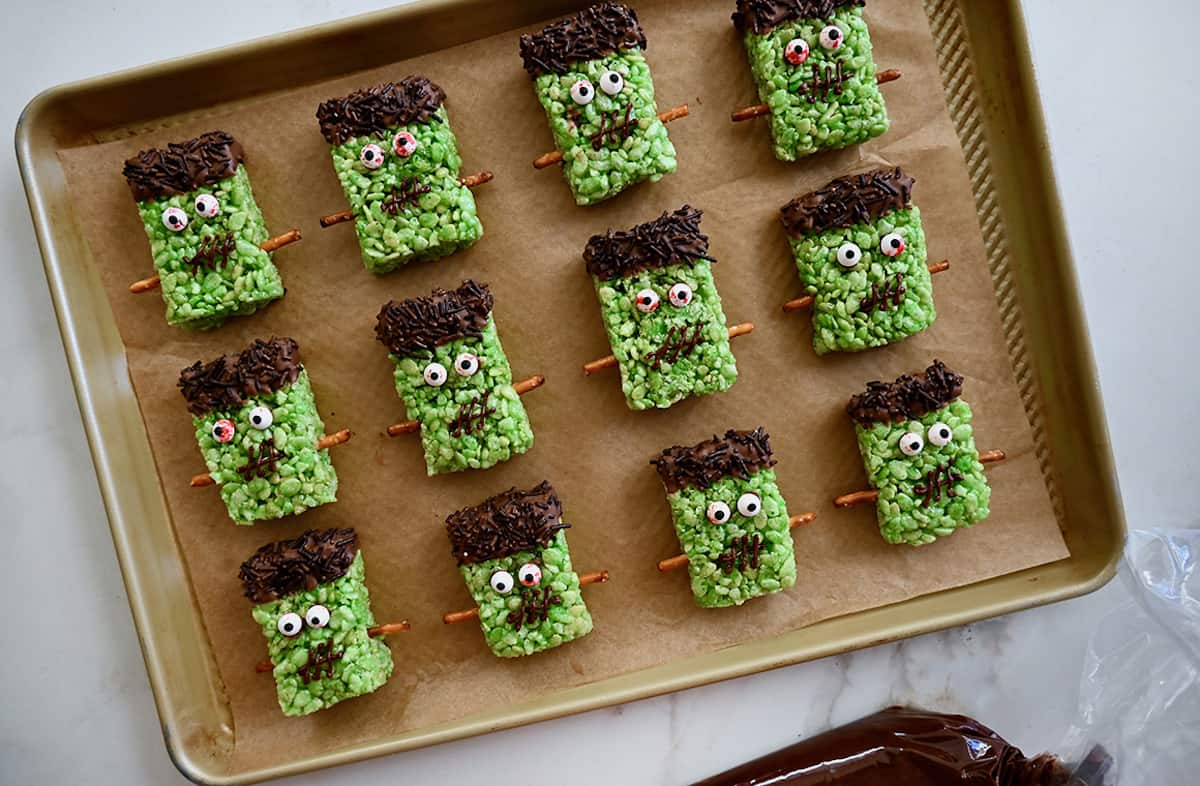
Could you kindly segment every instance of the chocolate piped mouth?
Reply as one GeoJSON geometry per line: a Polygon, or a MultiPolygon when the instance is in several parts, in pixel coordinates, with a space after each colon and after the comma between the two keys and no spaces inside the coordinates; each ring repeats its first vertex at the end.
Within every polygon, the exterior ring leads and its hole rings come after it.
{"type": "Polygon", "coordinates": [[[949,463],[945,463],[930,471],[926,474],[925,481],[914,486],[914,490],[917,494],[922,495],[922,506],[927,507],[935,501],[940,501],[944,492],[946,497],[951,498],[956,496],[954,484],[963,480],[962,474],[953,469],[949,463]]]}
{"type": "Polygon", "coordinates": [[[657,350],[645,356],[645,360],[650,364],[652,369],[658,370],[664,362],[673,364],[682,358],[689,356],[703,341],[703,324],[697,323],[692,325],[676,326],[671,326],[664,342],[657,350]]]}
{"type": "Polygon", "coordinates": [[[521,596],[521,605],[515,610],[510,612],[506,618],[508,623],[516,626],[519,631],[524,625],[547,621],[550,606],[559,605],[562,601],[560,596],[552,594],[549,585],[540,589],[535,588],[528,592],[523,592],[521,596]]]}
{"type": "Polygon", "coordinates": [[[297,671],[304,684],[326,677],[333,677],[336,663],[344,657],[344,649],[333,653],[333,640],[327,640],[316,643],[309,649],[307,663],[297,671]]]}
{"type": "Polygon", "coordinates": [[[395,215],[402,211],[407,212],[409,208],[417,205],[420,197],[431,191],[431,186],[421,183],[417,177],[405,177],[400,180],[399,184],[392,186],[390,195],[379,205],[383,211],[391,215],[395,215]]]}
{"type": "Polygon", "coordinates": [[[495,407],[489,407],[491,391],[484,391],[483,395],[472,399],[460,405],[458,413],[447,425],[453,437],[457,437],[484,429],[488,416],[495,413],[495,407]]]}
{"type": "Polygon", "coordinates": [[[207,265],[216,269],[219,265],[227,262],[236,249],[236,240],[232,232],[226,232],[207,236],[202,239],[198,248],[194,255],[186,260],[185,263],[195,269],[207,265]]]}
{"type": "Polygon", "coordinates": [[[757,569],[759,565],[759,558],[764,542],[760,534],[736,536],[730,541],[730,546],[718,556],[715,561],[725,574],[729,574],[735,570],[757,569]]]}
{"type": "Polygon", "coordinates": [[[860,303],[859,311],[869,314],[877,309],[883,311],[898,307],[903,301],[906,291],[902,274],[897,273],[881,282],[872,283],[870,293],[860,303]]]}
{"type": "Polygon", "coordinates": [[[237,468],[237,472],[246,480],[258,477],[265,477],[277,471],[277,462],[287,458],[286,453],[276,448],[273,441],[269,438],[259,444],[257,450],[251,449],[248,454],[250,460],[245,464],[237,468]]]}
{"type": "Polygon", "coordinates": [[[813,64],[811,79],[802,82],[798,88],[797,93],[806,97],[809,103],[815,103],[819,99],[828,101],[835,95],[842,95],[844,83],[853,76],[853,72],[845,70],[843,58],[837,58],[834,65],[825,64],[824,66],[813,64]]]}
{"type": "Polygon", "coordinates": [[[638,126],[637,120],[634,116],[634,109],[633,104],[629,102],[623,110],[617,108],[601,114],[599,130],[586,137],[592,142],[593,149],[599,151],[608,140],[617,146],[631,135],[638,126]]]}

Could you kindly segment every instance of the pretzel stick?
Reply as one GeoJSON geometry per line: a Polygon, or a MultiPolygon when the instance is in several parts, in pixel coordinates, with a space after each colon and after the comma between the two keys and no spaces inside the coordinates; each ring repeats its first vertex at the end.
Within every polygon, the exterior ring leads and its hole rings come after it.
{"type": "MultiPolygon", "coordinates": [[[[411,627],[407,620],[396,623],[391,623],[373,626],[367,629],[367,632],[370,637],[377,637],[394,633],[405,632],[409,631],[411,627]]],[[[270,660],[257,663],[254,670],[258,673],[264,673],[273,671],[274,665],[270,660]]]]}
{"type": "MultiPolygon", "coordinates": [[[[660,561],[657,565],[659,571],[666,572],[685,566],[689,560],[686,554],[680,554],[673,557],[660,561]]],[[[815,512],[807,512],[793,516],[789,520],[789,529],[795,529],[814,520],[817,515],[815,512]]]]}
{"type": "MultiPolygon", "coordinates": [[[[688,116],[690,112],[688,104],[684,104],[665,111],[658,114],[658,118],[661,122],[666,123],[688,116]]],[[[534,169],[544,169],[563,160],[563,152],[557,150],[542,155],[533,162],[534,169]]]]}
{"type": "MultiPolygon", "coordinates": [[[[489,170],[485,170],[459,179],[460,184],[468,188],[473,188],[487,183],[494,179],[494,173],[489,170]]],[[[327,228],[342,223],[353,220],[354,216],[353,211],[349,209],[338,213],[323,216],[319,219],[319,223],[322,228],[327,228]]]]}
{"type": "MultiPolygon", "coordinates": [[[[302,235],[298,229],[293,229],[276,237],[270,238],[259,245],[261,249],[269,253],[273,252],[284,246],[300,240],[302,235]]],[[[160,284],[160,279],[157,275],[149,278],[137,281],[130,285],[129,291],[134,294],[140,294],[158,288],[160,284]]]]}
{"type": "MultiPolygon", "coordinates": [[[[802,297],[789,301],[783,305],[783,312],[793,312],[806,309],[812,306],[814,299],[814,295],[807,295],[802,297]]],[[[951,263],[947,260],[934,263],[930,263],[926,266],[931,274],[935,274],[943,272],[949,269],[951,263]]]]}
{"type": "MultiPolygon", "coordinates": [[[[449,612],[443,615],[443,620],[444,624],[452,624],[466,621],[478,618],[479,611],[477,607],[454,612],[449,612]]],[[[580,586],[584,586],[596,583],[606,583],[609,579],[609,574],[607,570],[603,570],[579,575],[579,582],[580,586]]]]}
{"type": "MultiPolygon", "coordinates": [[[[730,115],[733,122],[739,122],[752,119],[770,114],[771,110],[769,105],[764,103],[737,110],[730,115]]],[[[885,84],[901,78],[902,74],[898,69],[887,69],[877,73],[876,78],[877,84],[885,84]]]]}
{"type": "MultiPolygon", "coordinates": [[[[853,492],[834,498],[833,503],[836,507],[843,508],[850,507],[857,504],[875,502],[879,495],[878,491],[873,489],[853,492]]],[[[979,461],[984,464],[997,462],[1006,459],[1006,454],[1001,450],[990,450],[979,454],[979,461]]]]}
{"type": "MultiPolygon", "coordinates": [[[[387,426],[386,433],[393,437],[419,432],[420,428],[420,421],[410,420],[387,426]]],[[[539,374],[516,383],[512,386],[518,395],[523,395],[542,386],[545,382],[545,377],[539,374]]]]}
{"type": "MultiPolygon", "coordinates": [[[[614,355],[610,355],[603,358],[584,364],[583,369],[585,375],[590,375],[599,371],[615,367],[619,364],[614,355]]],[[[730,339],[751,333],[754,329],[753,323],[740,323],[729,328],[728,332],[730,339]]]]}
{"type": "MultiPolygon", "coordinates": [[[[333,434],[322,436],[317,443],[317,450],[324,450],[348,441],[352,438],[352,432],[348,429],[343,429],[333,434]]],[[[190,486],[195,487],[205,487],[215,483],[210,474],[199,474],[192,477],[190,481],[190,486]]]]}

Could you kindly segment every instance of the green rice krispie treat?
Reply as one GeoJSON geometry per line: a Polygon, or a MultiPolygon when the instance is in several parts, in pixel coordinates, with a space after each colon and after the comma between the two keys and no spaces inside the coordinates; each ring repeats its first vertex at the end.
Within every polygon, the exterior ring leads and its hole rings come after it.
{"type": "Polygon", "coordinates": [[[925,238],[918,208],[910,202],[914,180],[897,167],[838,178],[819,190],[798,197],[782,208],[782,219],[802,282],[812,297],[813,347],[818,355],[833,351],[858,351],[894,343],[929,327],[936,318],[925,238]]]}
{"type": "Polygon", "coordinates": [[[397,84],[391,82],[323,102],[317,112],[322,134],[331,146],[332,162],[351,208],[365,266],[372,273],[383,274],[414,261],[436,259],[473,245],[483,234],[471,190],[459,180],[461,160],[443,103],[446,97],[443,89],[422,76],[408,76],[397,84]]]}
{"type": "Polygon", "coordinates": [[[739,0],[732,20],[741,33],[760,100],[768,107],[776,158],[789,162],[821,150],[838,149],[861,143],[887,132],[889,125],[885,104],[877,82],[877,74],[868,27],[861,13],[865,0],[739,0]]]}
{"type": "Polygon", "coordinates": [[[723,437],[715,437],[693,446],[673,446],[653,461],[666,490],[677,536],[686,556],[691,586],[697,605],[708,608],[740,605],[753,598],[792,587],[796,580],[796,564],[786,504],[777,487],[772,450],[764,428],[753,431],[728,430],[723,437]]]}
{"type": "Polygon", "coordinates": [[[221,325],[228,317],[250,314],[285,294],[282,282],[270,254],[259,246],[269,239],[263,216],[255,201],[243,162],[243,147],[224,131],[212,131],[185,142],[169,144],[165,149],[147,149],[125,162],[123,172],[135,199],[148,238],[169,324],[195,329],[208,329],[221,325]]]}
{"type": "Polygon", "coordinates": [[[659,119],[650,69],[643,55],[648,43],[635,12],[623,4],[605,1],[549,26],[537,34],[521,36],[520,47],[525,69],[533,79],[537,98],[545,110],[557,149],[562,155],[562,170],[578,205],[590,205],[611,198],[628,187],[645,180],[656,182],[676,169],[676,154],[663,122],[659,119]]]}
{"type": "Polygon", "coordinates": [[[419,423],[428,475],[487,468],[530,450],[534,437],[525,409],[513,384],[511,368],[502,347],[492,317],[493,297],[486,286],[468,279],[454,292],[438,289],[427,296],[386,304],[377,317],[376,336],[388,349],[395,368],[393,380],[411,421],[419,423]]]}
{"type": "Polygon", "coordinates": [[[207,363],[199,362],[181,371],[178,385],[193,416],[196,438],[213,482],[217,483],[230,516],[238,524],[248,525],[260,520],[277,519],[335,501],[338,482],[327,448],[320,446],[325,431],[306,372],[300,362],[298,345],[292,338],[273,338],[268,341],[256,340],[240,354],[223,356],[207,363]]]}
{"type": "Polygon", "coordinates": [[[988,517],[990,491],[973,437],[971,407],[959,398],[964,379],[937,360],[920,376],[905,375],[890,383],[870,381],[865,392],[851,398],[846,409],[854,421],[857,438],[871,487],[878,490],[877,513],[881,534],[889,544],[924,545],[988,517]]]}
{"type": "Polygon", "coordinates": [[[579,575],[573,569],[564,532],[571,525],[562,523],[562,506],[552,486],[546,481],[527,491],[511,489],[486,500],[479,505],[459,510],[446,518],[447,530],[460,571],[478,608],[479,621],[489,647],[498,657],[518,657],[550,649],[583,636],[592,630],[592,619],[583,600],[579,575]]]}
{"type": "Polygon", "coordinates": [[[728,390],[738,376],[720,297],[712,275],[707,236],[700,233],[701,211],[687,205],[633,229],[591,237],[584,252],[587,270],[591,274],[600,303],[602,318],[619,367],[626,402],[631,409],[665,408],[686,397],[728,390]]]}
{"type": "Polygon", "coordinates": [[[286,716],[302,716],[331,706],[341,700],[371,693],[385,683],[393,672],[393,658],[387,645],[377,635],[365,580],[363,559],[354,529],[331,529],[320,531],[308,530],[297,538],[266,544],[242,564],[239,575],[247,597],[255,603],[252,614],[267,640],[279,704],[286,716]]]}

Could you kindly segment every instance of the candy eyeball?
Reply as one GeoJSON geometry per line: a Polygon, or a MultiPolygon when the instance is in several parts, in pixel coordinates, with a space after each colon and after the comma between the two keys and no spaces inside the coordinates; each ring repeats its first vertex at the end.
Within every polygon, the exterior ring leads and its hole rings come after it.
{"type": "Polygon", "coordinates": [[[361,148],[360,155],[360,162],[367,168],[372,170],[377,169],[383,165],[385,155],[383,150],[379,145],[372,143],[368,143],[361,148]]]}
{"type": "Polygon", "coordinates": [[[940,447],[947,445],[953,440],[953,433],[949,426],[941,422],[935,422],[929,429],[927,435],[929,442],[935,446],[940,447]]]}
{"type": "Polygon", "coordinates": [[[898,256],[904,252],[906,248],[905,240],[900,234],[893,232],[884,236],[881,240],[880,249],[883,254],[889,257],[894,257],[898,256]]]}
{"type": "Polygon", "coordinates": [[[331,615],[328,609],[323,605],[315,604],[308,609],[305,614],[305,620],[310,628],[323,628],[329,623],[331,615]]]}
{"type": "Polygon", "coordinates": [[[280,633],[289,638],[297,636],[302,630],[303,626],[303,622],[300,616],[294,612],[289,612],[282,615],[277,622],[277,628],[280,633]]]}
{"type": "Polygon", "coordinates": [[[214,440],[219,443],[224,444],[231,442],[235,435],[236,431],[235,424],[230,420],[226,419],[222,419],[217,421],[212,425],[211,434],[214,440]]]}
{"type": "Polygon", "coordinates": [[[586,79],[580,79],[573,84],[570,90],[570,94],[573,101],[578,105],[585,106],[591,103],[595,96],[595,91],[590,81],[586,79]]]}
{"type": "Polygon", "coordinates": [[[480,363],[478,357],[472,353],[464,352],[457,355],[454,364],[454,369],[460,376],[472,376],[480,369],[480,363]]]}
{"type": "Polygon", "coordinates": [[[273,413],[268,407],[262,406],[256,406],[250,410],[248,417],[250,423],[255,429],[264,430],[271,426],[273,422],[273,413]]]}
{"type": "Polygon", "coordinates": [[[752,518],[756,516],[761,512],[762,508],[760,497],[756,494],[752,492],[746,492],[740,496],[737,502],[737,510],[743,517],[752,518]]]}
{"type": "Polygon", "coordinates": [[[537,587],[542,578],[542,572],[540,566],[534,563],[526,563],[519,568],[518,575],[518,579],[523,586],[528,587],[537,587]]]}
{"type": "Polygon", "coordinates": [[[393,149],[396,154],[405,159],[415,153],[419,146],[419,144],[414,135],[406,131],[402,131],[396,134],[393,143],[393,149]]]}
{"type": "Polygon", "coordinates": [[[915,432],[907,432],[899,439],[899,448],[902,453],[907,456],[914,456],[918,454],[923,450],[924,444],[923,440],[920,434],[915,432]]]}
{"type": "Polygon", "coordinates": [[[203,194],[196,197],[194,206],[196,213],[201,216],[207,218],[212,218],[216,216],[220,213],[220,203],[212,194],[203,194]]]}
{"type": "Polygon", "coordinates": [[[175,207],[167,207],[162,214],[162,222],[165,227],[170,230],[176,232],[183,230],[188,224],[188,219],[187,215],[182,209],[175,207]]]}
{"type": "Polygon", "coordinates": [[[844,35],[841,29],[835,25],[829,25],[822,29],[819,36],[819,40],[822,47],[828,50],[834,50],[840,48],[844,41],[844,35]]]}
{"type": "Polygon", "coordinates": [[[714,524],[723,524],[729,521],[731,515],[731,511],[729,505],[722,501],[715,501],[708,505],[706,511],[706,516],[709,521],[714,524]]]}
{"type": "Polygon", "coordinates": [[[672,286],[668,294],[671,304],[676,307],[684,307],[690,304],[693,298],[693,293],[692,289],[687,283],[679,282],[672,286]]]}
{"type": "Polygon", "coordinates": [[[490,585],[495,592],[505,595],[511,593],[515,586],[514,578],[508,571],[502,570],[496,570],[490,578],[490,585]]]}
{"type": "Polygon", "coordinates": [[[615,70],[608,70],[600,77],[600,89],[608,95],[613,96],[617,95],[623,90],[625,83],[623,76],[615,70]]]}
{"type": "Polygon", "coordinates": [[[793,65],[801,65],[809,58],[810,52],[810,47],[806,40],[802,38],[794,38],[786,44],[784,51],[784,56],[787,62],[793,65]]]}
{"type": "Polygon", "coordinates": [[[635,303],[638,310],[643,313],[650,313],[656,310],[660,304],[660,297],[654,290],[647,288],[639,291],[635,297],[635,303]]]}
{"type": "Polygon", "coordinates": [[[840,265],[845,268],[852,268],[858,265],[862,258],[862,252],[859,246],[852,242],[846,242],[839,247],[837,251],[837,260],[840,265]]]}
{"type": "Polygon", "coordinates": [[[435,387],[441,387],[447,380],[447,372],[445,368],[441,363],[433,362],[427,365],[423,371],[423,377],[426,384],[435,387]]]}

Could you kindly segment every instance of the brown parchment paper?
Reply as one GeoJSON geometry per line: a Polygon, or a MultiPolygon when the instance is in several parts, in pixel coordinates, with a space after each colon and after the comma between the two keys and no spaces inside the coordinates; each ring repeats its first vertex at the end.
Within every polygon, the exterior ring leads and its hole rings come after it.
{"type": "Polygon", "coordinates": [[[61,151],[72,195],[127,348],[128,364],[175,529],[233,713],[237,761],[266,765],[415,729],[846,614],[1064,558],[1068,554],[1054,519],[1008,359],[961,150],[945,108],[931,38],[920,0],[872,3],[867,10],[879,67],[902,69],[904,78],[883,88],[894,127],[873,143],[788,165],[772,158],[766,120],[732,124],[729,111],[757,101],[728,0],[639,3],[661,110],[687,101],[693,114],[670,125],[680,171],[657,184],[643,184],[598,207],[576,208],[557,169],[536,172],[529,163],[553,143],[517,53],[517,31],[313,86],[107,143],[61,151]],[[316,219],[346,207],[313,113],[324,98],[416,72],[444,86],[466,173],[493,168],[496,180],[475,191],[486,235],[472,250],[377,278],[364,272],[351,225],[321,230],[316,219]],[[153,272],[147,244],[120,169],[122,160],[145,147],[187,138],[216,127],[231,132],[243,143],[256,196],[273,234],[299,226],[305,239],[275,255],[289,294],[263,312],[200,335],[166,326],[159,294],[129,295],[128,284],[153,272]],[[580,254],[589,235],[642,222],[688,201],[701,209],[729,322],[754,321],[756,331],[733,342],[741,377],[728,393],[682,402],[666,412],[631,412],[625,407],[616,370],[585,379],[579,366],[610,352],[580,254]],[[896,163],[914,175],[932,260],[949,258],[954,267],[934,280],[939,319],[931,329],[896,346],[853,355],[814,356],[808,316],[780,312],[782,302],[803,293],[776,212],[788,199],[849,171],[896,163]],[[274,334],[298,339],[328,431],[351,427],[356,437],[332,453],[341,482],[338,503],[278,522],[238,528],[228,518],[215,488],[190,489],[187,479],[204,470],[183,400],[174,387],[180,368],[274,334]],[[390,362],[372,329],[382,303],[454,285],[467,276],[492,284],[496,320],[517,379],[542,372],[548,384],[524,398],[537,438],[531,453],[488,471],[426,478],[419,437],[387,438],[382,429],[406,416],[392,386],[390,362]],[[253,671],[266,649],[236,577],[239,564],[259,546],[312,527],[355,526],[360,533],[375,616],[382,622],[409,618],[414,630],[389,638],[398,668],[381,690],[303,719],[286,719],[277,708],[272,677],[253,671]],[[980,449],[1003,448],[1010,458],[986,469],[993,489],[991,518],[973,528],[921,549],[887,546],[878,535],[872,505],[837,511],[830,498],[867,485],[844,402],[867,382],[922,369],[936,356],[965,375],[980,449]],[[777,453],[779,483],[793,513],[815,509],[820,517],[794,534],[800,579],[794,588],[733,610],[700,610],[693,605],[685,570],[661,575],[654,563],[679,551],[664,494],[649,459],[663,447],[758,424],[767,427],[777,453]],[[545,478],[556,484],[565,506],[573,558],[580,571],[608,568],[613,581],[584,590],[596,630],[579,642],[515,662],[492,657],[475,623],[443,626],[440,615],[472,603],[450,557],[443,516],[513,485],[529,486],[545,478]]]}

